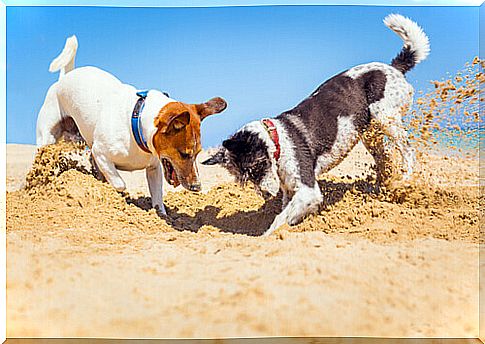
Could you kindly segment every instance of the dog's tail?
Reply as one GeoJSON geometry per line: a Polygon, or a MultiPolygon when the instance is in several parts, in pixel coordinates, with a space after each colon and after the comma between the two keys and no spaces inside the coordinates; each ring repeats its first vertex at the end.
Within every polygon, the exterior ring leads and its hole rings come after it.
{"type": "Polygon", "coordinates": [[[392,60],[391,65],[400,71],[404,74],[411,69],[417,64],[425,59],[428,55],[430,51],[429,39],[420,26],[410,19],[398,14],[389,14],[384,20],[384,24],[396,33],[404,42],[403,48],[396,57],[392,60]]]}
{"type": "Polygon", "coordinates": [[[55,72],[60,71],[59,79],[65,74],[73,70],[74,68],[75,59],[78,46],[78,42],[76,36],[74,35],[67,39],[64,48],[60,54],[51,62],[49,69],[50,72],[55,72]]]}

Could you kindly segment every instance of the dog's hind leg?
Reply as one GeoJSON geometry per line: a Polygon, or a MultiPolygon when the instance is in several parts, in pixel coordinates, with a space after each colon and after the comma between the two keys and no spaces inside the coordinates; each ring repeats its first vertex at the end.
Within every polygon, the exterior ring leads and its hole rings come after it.
{"type": "MultiPolygon", "coordinates": [[[[375,122],[389,138],[399,151],[402,157],[402,162],[404,173],[403,175],[404,179],[408,179],[412,176],[415,160],[415,155],[414,150],[409,143],[407,130],[404,127],[402,119],[402,114],[406,109],[406,107],[390,106],[380,106],[379,105],[371,109],[372,118],[375,122]]],[[[411,103],[412,99],[408,101],[411,103]]]]}
{"type": "Polygon", "coordinates": [[[36,132],[36,143],[38,147],[50,144],[56,143],[62,134],[61,126],[62,118],[56,92],[57,84],[55,84],[49,88],[43,105],[42,106],[37,119],[36,132]]]}
{"type": "Polygon", "coordinates": [[[402,161],[404,172],[403,177],[405,180],[410,178],[413,172],[415,161],[415,154],[414,150],[409,143],[407,131],[404,128],[401,121],[401,123],[390,123],[386,126],[383,127],[384,132],[390,137],[391,141],[393,141],[400,153],[402,157],[402,161]]]}
{"type": "Polygon", "coordinates": [[[282,212],[276,216],[270,227],[263,235],[268,236],[281,226],[286,223],[290,225],[295,225],[301,221],[308,214],[317,210],[323,199],[318,183],[315,182],[313,187],[302,185],[295,193],[282,212]]]}
{"type": "Polygon", "coordinates": [[[378,185],[387,185],[395,174],[395,164],[393,164],[391,157],[390,145],[385,140],[385,135],[381,128],[373,121],[369,127],[360,135],[362,142],[375,161],[377,178],[378,185]]]}

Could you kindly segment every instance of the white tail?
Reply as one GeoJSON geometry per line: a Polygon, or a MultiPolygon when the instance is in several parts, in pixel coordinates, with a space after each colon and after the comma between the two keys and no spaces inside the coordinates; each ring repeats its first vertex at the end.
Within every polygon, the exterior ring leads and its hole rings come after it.
{"type": "Polygon", "coordinates": [[[408,50],[412,53],[413,65],[417,64],[425,59],[429,55],[430,49],[429,39],[420,26],[410,19],[398,14],[389,14],[384,20],[384,24],[397,34],[404,42],[404,49],[408,50]]]}
{"type": "Polygon", "coordinates": [[[75,58],[78,46],[78,42],[75,34],[67,39],[64,48],[60,54],[51,62],[49,69],[50,72],[55,72],[60,71],[60,78],[65,74],[69,72],[74,69],[75,58]]]}

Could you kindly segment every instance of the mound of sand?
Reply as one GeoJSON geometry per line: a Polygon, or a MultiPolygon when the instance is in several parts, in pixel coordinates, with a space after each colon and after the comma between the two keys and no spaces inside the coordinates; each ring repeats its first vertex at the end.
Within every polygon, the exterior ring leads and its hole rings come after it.
{"type": "Polygon", "coordinates": [[[30,189],[48,184],[53,181],[64,172],[71,169],[74,169],[87,174],[94,174],[90,153],[82,143],[60,141],[59,143],[45,146],[39,149],[35,157],[32,167],[26,177],[26,189],[30,189]]]}
{"type": "Polygon", "coordinates": [[[7,193],[8,215],[8,224],[7,229],[26,230],[41,228],[47,224],[62,229],[57,235],[63,235],[75,241],[102,242],[114,244],[127,239],[127,234],[133,234],[133,231],[146,233],[171,230],[166,221],[156,213],[154,209],[147,210],[135,205],[127,194],[119,193],[107,183],[95,178],[95,172],[90,161],[89,155],[80,144],[63,142],[59,144],[47,146],[38,151],[31,170],[28,174],[26,188],[15,192],[7,193]]]}
{"type": "MultiPolygon", "coordinates": [[[[164,199],[169,217],[160,216],[151,206],[149,197],[133,197],[126,193],[118,193],[108,184],[95,178],[83,147],[75,144],[60,143],[40,150],[28,175],[27,188],[8,194],[8,229],[31,228],[50,222],[58,226],[70,228],[84,228],[83,236],[95,235],[91,229],[103,230],[108,227],[113,240],[121,238],[115,234],[132,228],[147,233],[158,231],[185,230],[194,231],[227,232],[251,235],[261,235],[269,226],[274,218],[281,210],[281,200],[277,198],[266,201],[257,195],[252,187],[242,188],[229,182],[213,188],[206,194],[183,191],[168,193],[164,199]],[[29,204],[29,214],[18,214],[24,211],[25,204],[29,204]]],[[[378,191],[372,180],[327,177],[319,181],[324,197],[324,202],[319,213],[308,217],[300,224],[286,230],[297,231],[322,231],[328,234],[338,234],[347,237],[363,237],[378,242],[429,237],[478,242],[478,189],[474,187],[441,188],[418,182],[389,189],[382,188],[378,191]]]]}

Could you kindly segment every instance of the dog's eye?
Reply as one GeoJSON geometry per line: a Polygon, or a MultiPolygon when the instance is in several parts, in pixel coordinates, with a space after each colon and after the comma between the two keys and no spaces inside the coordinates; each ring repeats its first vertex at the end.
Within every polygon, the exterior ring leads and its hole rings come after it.
{"type": "Polygon", "coordinates": [[[191,158],[191,154],[188,154],[183,152],[179,152],[180,155],[182,159],[189,159],[191,158]]]}

